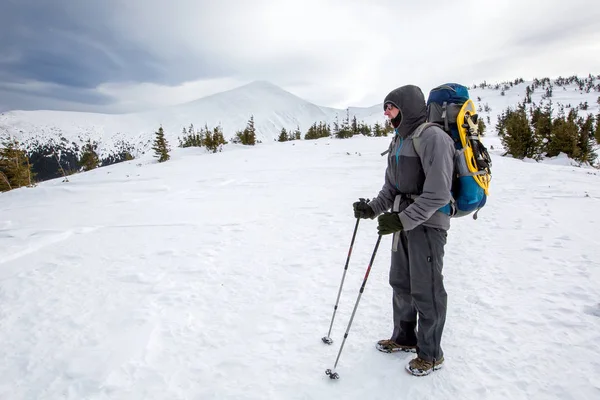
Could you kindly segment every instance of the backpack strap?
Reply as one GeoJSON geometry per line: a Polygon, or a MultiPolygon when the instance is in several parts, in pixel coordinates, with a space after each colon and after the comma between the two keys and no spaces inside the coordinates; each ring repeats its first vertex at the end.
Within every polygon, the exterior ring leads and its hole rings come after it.
{"type": "MultiPolygon", "coordinates": [[[[418,156],[421,157],[421,135],[424,130],[432,126],[437,126],[442,129],[444,129],[443,126],[437,123],[429,122],[425,122],[415,129],[412,138],[414,148],[418,156]]],[[[447,205],[445,205],[438,210],[452,217],[456,214],[457,209],[456,205],[456,201],[452,195],[450,201],[447,205]]],[[[418,196],[411,198],[415,201],[418,196]]],[[[446,110],[443,111],[446,112],[446,110]]]]}
{"type": "Polygon", "coordinates": [[[385,156],[387,154],[391,151],[392,143],[393,145],[393,140],[392,140],[389,145],[387,150],[381,153],[381,156],[385,156]]]}
{"type": "Polygon", "coordinates": [[[431,122],[425,122],[420,125],[416,128],[414,132],[411,136],[412,137],[413,145],[417,154],[420,158],[421,156],[420,150],[421,146],[421,142],[420,137],[423,131],[428,128],[432,126],[437,126],[441,128],[443,128],[439,124],[431,122]]]}

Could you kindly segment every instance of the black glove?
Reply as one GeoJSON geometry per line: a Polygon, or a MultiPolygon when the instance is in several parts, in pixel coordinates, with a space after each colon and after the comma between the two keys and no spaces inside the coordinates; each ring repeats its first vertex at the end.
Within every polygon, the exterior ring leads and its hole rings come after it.
{"type": "Polygon", "coordinates": [[[367,200],[360,198],[358,202],[353,203],[354,214],[355,218],[361,218],[365,219],[367,218],[372,219],[375,217],[375,213],[373,209],[368,205],[368,198],[367,200]]]}
{"type": "Polygon", "coordinates": [[[397,213],[385,212],[378,217],[378,233],[381,235],[385,235],[397,232],[402,230],[403,228],[402,224],[399,218],[399,214],[397,213]]]}

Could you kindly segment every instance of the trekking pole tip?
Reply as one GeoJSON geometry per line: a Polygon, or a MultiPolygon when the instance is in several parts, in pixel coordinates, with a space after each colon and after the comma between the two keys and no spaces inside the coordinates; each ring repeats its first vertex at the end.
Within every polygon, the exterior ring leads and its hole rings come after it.
{"type": "Polygon", "coordinates": [[[339,374],[337,372],[333,372],[331,369],[327,369],[325,372],[329,377],[329,378],[333,380],[334,379],[339,379],[339,374]]]}
{"type": "Polygon", "coordinates": [[[324,343],[329,345],[333,343],[333,341],[330,337],[326,336],[321,338],[324,343]]]}

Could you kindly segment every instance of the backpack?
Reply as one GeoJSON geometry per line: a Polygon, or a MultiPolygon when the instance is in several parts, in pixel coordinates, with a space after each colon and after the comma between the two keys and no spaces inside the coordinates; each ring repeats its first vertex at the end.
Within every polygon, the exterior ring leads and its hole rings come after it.
{"type": "Polygon", "coordinates": [[[427,102],[427,121],[418,127],[413,135],[413,143],[418,156],[420,149],[420,134],[429,126],[436,125],[445,131],[453,140],[455,145],[454,170],[451,193],[452,197],[451,202],[439,210],[453,217],[460,217],[468,215],[475,211],[472,219],[477,219],[477,214],[480,209],[485,206],[489,192],[489,186],[491,179],[491,159],[487,150],[481,141],[478,129],[478,117],[474,103],[469,97],[468,89],[462,85],[454,83],[447,83],[431,90],[427,102]]]}

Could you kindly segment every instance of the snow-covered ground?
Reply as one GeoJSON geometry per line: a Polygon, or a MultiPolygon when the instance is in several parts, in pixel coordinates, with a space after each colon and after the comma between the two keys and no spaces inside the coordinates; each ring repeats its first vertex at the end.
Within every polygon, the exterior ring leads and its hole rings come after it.
{"type": "Polygon", "coordinates": [[[223,153],[209,154],[198,148],[175,149],[171,160],[160,165],[148,157],[71,176],[67,184],[58,179],[0,194],[0,400],[202,399],[577,399],[600,399],[600,243],[599,239],[600,175],[595,169],[527,162],[501,157],[493,150],[493,179],[490,199],[476,222],[469,217],[452,222],[443,273],[449,297],[447,321],[442,343],[445,353],[445,368],[427,377],[413,377],[403,369],[412,355],[378,353],[374,342],[391,334],[391,289],[388,284],[391,238],[384,236],[338,365],[339,380],[329,380],[324,371],[333,366],[376,239],[376,221],[361,220],[334,326],[331,346],[324,345],[354,226],[352,204],[358,197],[373,197],[382,186],[388,138],[357,137],[350,139],[265,143],[254,148],[228,145],[223,153]]]}

